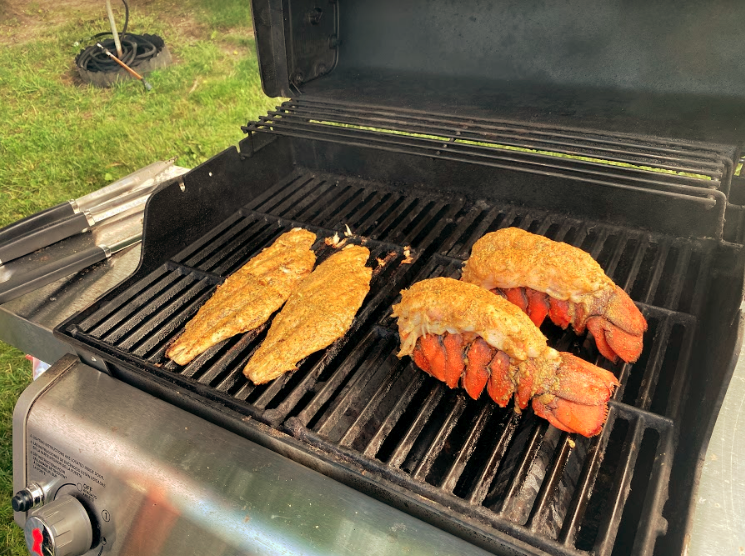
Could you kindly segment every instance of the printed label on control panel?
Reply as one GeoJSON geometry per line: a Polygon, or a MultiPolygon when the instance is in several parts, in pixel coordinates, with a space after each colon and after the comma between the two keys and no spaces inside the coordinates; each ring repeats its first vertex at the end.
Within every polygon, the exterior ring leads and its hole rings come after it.
{"type": "Polygon", "coordinates": [[[30,435],[31,447],[30,453],[31,459],[31,465],[34,470],[45,475],[64,479],[76,484],[78,491],[83,495],[95,501],[96,497],[93,493],[93,487],[97,486],[102,488],[106,487],[104,476],[89,466],[38,437],[32,434],[30,435]]]}

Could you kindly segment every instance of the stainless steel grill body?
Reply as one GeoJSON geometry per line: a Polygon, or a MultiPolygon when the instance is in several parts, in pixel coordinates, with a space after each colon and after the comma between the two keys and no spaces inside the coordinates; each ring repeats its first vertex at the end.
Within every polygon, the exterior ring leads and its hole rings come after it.
{"type": "MultiPolygon", "coordinates": [[[[139,555],[320,555],[477,555],[486,553],[478,548],[230,432],[101,373],[67,355],[24,392],[14,412],[14,481],[17,491],[33,481],[44,486],[46,504],[71,493],[84,503],[94,520],[94,548],[86,554],[139,555]]],[[[25,525],[26,513],[16,513],[16,523],[25,525]]]]}

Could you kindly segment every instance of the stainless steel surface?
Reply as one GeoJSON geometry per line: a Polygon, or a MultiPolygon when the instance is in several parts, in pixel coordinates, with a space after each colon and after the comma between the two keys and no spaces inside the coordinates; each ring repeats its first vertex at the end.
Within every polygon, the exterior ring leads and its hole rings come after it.
{"type": "Polygon", "coordinates": [[[143,186],[130,193],[117,197],[86,211],[86,215],[92,219],[94,223],[100,223],[121,213],[136,207],[143,208],[153,190],[157,187],[158,183],[153,180],[147,180],[151,183],[147,186],[143,186]]]}
{"type": "Polygon", "coordinates": [[[140,187],[148,180],[155,178],[173,165],[174,160],[158,161],[140,169],[131,174],[74,201],[73,207],[80,211],[88,210],[115,197],[132,191],[140,187]]]}
{"type": "Polygon", "coordinates": [[[745,353],[741,353],[711,437],[703,466],[697,497],[697,506],[691,535],[686,554],[690,556],[716,556],[728,554],[741,555],[745,553],[745,353]]]}
{"type": "Polygon", "coordinates": [[[114,218],[92,229],[92,234],[96,245],[107,245],[118,242],[125,238],[131,237],[142,233],[144,214],[141,207],[134,207],[118,215],[114,218]]]}
{"type": "Polygon", "coordinates": [[[142,234],[140,233],[123,239],[120,241],[104,246],[100,247],[107,249],[107,257],[114,253],[116,253],[139,242],[141,240],[142,234]]]}
{"type": "Polygon", "coordinates": [[[486,554],[482,550],[365,495],[80,363],[69,366],[65,359],[66,370],[31,404],[24,431],[14,431],[14,435],[24,435],[29,456],[24,469],[14,471],[26,479],[50,485],[52,499],[70,493],[85,501],[101,528],[101,544],[87,554],[147,555],[296,554],[321,555],[420,555],[486,554]]]}
{"type": "MultiPolygon", "coordinates": [[[[49,492],[49,484],[44,482],[40,483],[30,480],[26,472],[28,465],[29,446],[27,444],[27,419],[30,411],[37,399],[41,396],[66,372],[73,366],[79,363],[77,357],[69,354],[63,357],[48,369],[41,377],[26,388],[19,398],[14,409],[13,418],[13,434],[12,438],[13,456],[13,491],[18,492],[33,483],[40,484],[44,490],[44,498],[48,500],[49,492]]],[[[22,527],[24,526],[26,513],[15,513],[14,517],[17,524],[22,527]]]]}
{"type": "Polygon", "coordinates": [[[102,202],[85,211],[86,215],[95,223],[99,224],[115,218],[124,213],[130,214],[136,211],[142,212],[151,193],[163,182],[182,175],[188,171],[188,169],[170,164],[162,171],[156,175],[142,181],[133,190],[121,192],[118,196],[102,202]]]}
{"type": "Polygon", "coordinates": [[[37,554],[41,556],[81,556],[90,550],[93,540],[93,528],[90,519],[82,503],[72,496],[65,495],[44,506],[33,511],[27,520],[24,529],[27,546],[32,555],[37,554]]]}

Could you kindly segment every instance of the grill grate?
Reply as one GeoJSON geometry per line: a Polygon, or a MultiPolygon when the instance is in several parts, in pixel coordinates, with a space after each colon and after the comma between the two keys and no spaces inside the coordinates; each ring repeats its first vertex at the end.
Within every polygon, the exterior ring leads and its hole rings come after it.
{"type": "Polygon", "coordinates": [[[342,138],[345,126],[363,130],[380,131],[389,135],[406,134],[431,141],[432,149],[441,149],[443,140],[449,143],[446,148],[465,146],[500,148],[511,156],[494,156],[494,160],[513,161],[522,157],[529,162],[539,160],[548,167],[565,168],[569,166],[557,164],[557,154],[582,164],[585,169],[601,171],[610,167],[618,172],[630,175],[665,178],[684,184],[723,189],[728,194],[733,165],[731,148],[679,141],[645,139],[609,134],[591,134],[527,125],[459,117],[452,115],[438,117],[426,114],[389,108],[373,109],[309,99],[292,99],[248,126],[249,131],[258,130],[291,129],[333,134],[329,127],[337,127],[338,136],[342,138]]]}
{"type": "Polygon", "coordinates": [[[491,539],[499,530],[551,554],[611,553],[619,530],[630,549],[650,548],[661,531],[647,529],[661,515],[673,453],[674,424],[679,415],[682,390],[689,378],[688,362],[707,285],[705,270],[712,255],[712,242],[672,238],[515,207],[395,191],[363,181],[297,170],[155,271],[69,321],[64,333],[113,364],[143,369],[286,432],[334,460],[422,497],[491,539]],[[615,281],[631,293],[649,322],[644,351],[638,363],[613,365],[601,358],[593,342],[547,323],[542,327],[552,347],[570,352],[614,372],[622,383],[611,402],[608,422],[600,436],[590,439],[562,433],[527,411],[520,416],[485,399],[473,402],[460,390],[451,390],[396,356],[399,340],[389,309],[401,289],[414,281],[433,276],[457,277],[474,241],[485,232],[514,225],[588,250],[615,281]],[[371,291],[350,332],[328,349],[308,357],[295,372],[258,388],[244,379],[241,370],[263,338],[268,326],[220,343],[183,368],[163,358],[166,347],[221,281],[285,231],[300,224],[320,236],[314,248],[322,261],[332,250],[322,239],[350,227],[371,250],[371,261],[389,256],[388,263],[375,270],[371,291]],[[413,263],[402,264],[404,245],[412,245],[413,263]]]}
{"type": "Polygon", "coordinates": [[[97,309],[69,330],[74,337],[150,372],[166,371],[184,386],[210,393],[236,409],[274,425],[281,423],[337,359],[349,351],[348,345],[361,333],[365,322],[380,309],[421,254],[429,247],[460,208],[460,202],[448,203],[391,193],[383,194],[368,188],[345,185],[298,173],[278,184],[152,273],[97,309]],[[370,262],[375,266],[370,292],[349,333],[325,350],[309,356],[296,371],[265,385],[255,386],[243,376],[242,369],[263,339],[270,323],[242,336],[226,340],[208,350],[183,368],[163,356],[169,344],[225,278],[283,233],[298,225],[316,232],[319,238],[314,246],[320,262],[335,250],[324,244],[324,238],[337,234],[343,239],[348,224],[369,234],[365,237],[356,236],[347,241],[366,244],[371,250],[370,262]],[[412,263],[405,263],[404,245],[390,242],[411,237],[412,263]],[[306,222],[294,220],[298,216],[305,218],[306,222]]]}
{"type": "MultiPolygon", "coordinates": [[[[462,502],[509,533],[515,524],[558,542],[550,545],[553,553],[564,554],[566,546],[603,553],[613,545],[614,529],[602,528],[608,538],[587,544],[587,535],[575,540],[577,531],[586,525],[585,511],[602,467],[604,449],[611,434],[623,436],[614,446],[625,443],[631,432],[616,433],[615,419],[621,414],[623,423],[634,422],[633,435],[644,434],[650,427],[664,435],[671,434],[672,420],[647,413],[651,406],[673,414],[687,375],[687,369],[662,365],[685,360],[693,338],[695,317],[651,306],[641,305],[653,333],[646,340],[645,356],[636,365],[611,365],[599,356],[593,345],[552,325],[543,326],[550,344],[615,371],[622,383],[613,400],[609,420],[601,436],[592,440],[561,433],[527,411],[520,417],[509,408],[503,410],[484,398],[472,403],[462,391],[451,391],[441,383],[417,370],[409,360],[397,360],[398,340],[389,310],[317,396],[285,426],[295,435],[327,450],[338,450],[367,469],[384,472],[409,488],[416,488],[446,506],[462,502]],[[677,326],[686,350],[680,351],[681,343],[669,342],[670,330],[677,326]],[[662,379],[668,388],[656,388],[662,379]]],[[[627,450],[606,465],[603,488],[620,496],[620,492],[610,484],[619,473],[626,477],[640,453],[639,442],[631,442],[627,450]]],[[[430,258],[413,281],[436,276],[459,277],[461,261],[438,255],[430,258]]],[[[613,501],[606,497],[603,503],[623,507],[623,500],[613,501]]],[[[658,473],[655,480],[666,480],[658,473]]]]}
{"type": "Polygon", "coordinates": [[[544,175],[558,176],[603,186],[645,192],[689,201],[717,211],[717,234],[721,235],[733,176],[735,152],[732,147],[604,133],[591,133],[500,121],[480,120],[449,115],[436,116],[413,110],[361,107],[352,104],[332,103],[309,99],[292,99],[266,115],[244,127],[245,132],[257,131],[307,139],[313,139],[457,161],[473,162],[483,165],[544,175]]]}
{"type": "Polygon", "coordinates": [[[438,252],[456,259],[467,260],[474,242],[487,233],[506,227],[518,227],[554,240],[567,242],[588,252],[597,260],[611,279],[626,290],[637,301],[685,313],[699,314],[708,283],[707,272],[712,256],[712,246],[702,242],[659,236],[604,224],[590,223],[540,211],[531,211],[514,207],[496,207],[488,209],[473,207],[460,219],[455,230],[443,244],[438,252]]]}
{"type": "MultiPolygon", "coordinates": [[[[476,520],[487,532],[492,527],[525,541],[550,554],[577,554],[587,550],[599,554],[610,554],[619,526],[626,526],[623,513],[634,468],[640,458],[652,464],[645,478],[651,488],[642,491],[639,502],[647,516],[661,513],[672,444],[673,424],[670,420],[620,404],[612,404],[603,434],[593,439],[571,438],[528,414],[519,424],[513,412],[481,403],[466,402],[461,394],[443,393],[440,385],[428,384],[424,383],[426,419],[432,422],[413,434],[417,436],[424,434],[434,439],[432,445],[442,449],[439,458],[415,459],[430,454],[430,450],[417,450],[416,456],[401,456],[395,449],[387,463],[367,456],[364,452],[330,441],[317,432],[301,425],[298,419],[292,418],[285,423],[287,431],[314,447],[439,504],[450,513],[476,520]],[[436,410],[442,412],[439,419],[430,419],[436,410]],[[653,438],[657,441],[642,444],[642,438],[653,438]],[[464,429],[469,431],[458,439],[458,432],[464,429]],[[610,445],[619,453],[607,453],[610,445]],[[467,457],[479,452],[480,458],[467,457]]],[[[648,547],[660,530],[646,531],[652,521],[637,519],[631,525],[640,546],[648,547]]],[[[411,427],[422,427],[422,419],[417,419],[411,427]]]]}

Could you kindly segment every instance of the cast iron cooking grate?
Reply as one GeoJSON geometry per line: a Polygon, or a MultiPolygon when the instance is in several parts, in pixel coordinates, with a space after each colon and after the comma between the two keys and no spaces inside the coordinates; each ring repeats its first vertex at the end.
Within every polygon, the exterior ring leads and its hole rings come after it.
{"type": "MultiPolygon", "coordinates": [[[[394,321],[388,311],[303,410],[285,423],[288,431],[312,445],[331,452],[416,493],[533,544],[537,532],[542,540],[535,545],[552,554],[574,554],[576,550],[610,553],[619,527],[629,528],[641,546],[654,540],[659,531],[646,531],[650,524],[630,508],[642,508],[645,515],[661,515],[672,452],[673,420],[661,415],[674,414],[687,378],[686,362],[697,320],[692,316],[648,305],[640,305],[650,325],[644,356],[634,365],[612,365],[599,357],[593,344],[550,324],[543,326],[551,345],[613,370],[622,382],[611,403],[608,422],[600,436],[590,439],[560,432],[527,411],[520,415],[498,407],[483,396],[476,402],[416,369],[409,359],[399,360],[396,356],[399,344],[394,321]],[[626,507],[631,477],[647,483],[641,494],[632,491],[635,503],[626,507]]],[[[429,259],[414,280],[437,276],[459,277],[462,262],[437,254],[429,259]]]]}
{"type": "Polygon", "coordinates": [[[348,352],[368,319],[383,307],[383,302],[399,289],[403,278],[422,253],[427,250],[461,207],[461,202],[447,202],[378,191],[298,173],[269,190],[168,262],[112,299],[87,312],[80,323],[69,326],[66,331],[75,338],[133,366],[168,378],[270,424],[278,424],[292,411],[334,361],[348,352]],[[318,234],[314,248],[320,262],[336,250],[324,242],[335,235],[341,241],[365,244],[371,251],[369,265],[374,267],[371,289],[348,334],[324,350],[308,357],[295,372],[265,385],[255,386],[243,376],[242,369],[265,335],[272,321],[249,333],[226,340],[211,348],[183,368],[164,357],[167,347],[222,281],[283,233],[299,225],[318,234]],[[348,226],[367,235],[347,238],[348,226]],[[391,243],[409,238],[411,243],[391,243]]]}
{"type": "Polygon", "coordinates": [[[404,193],[374,183],[299,170],[269,189],[208,234],[144,278],[124,286],[69,321],[63,330],[81,349],[98,354],[112,368],[137,368],[289,433],[330,460],[369,476],[391,489],[416,494],[448,518],[453,528],[465,527],[498,547],[503,532],[550,554],[619,553],[652,546],[658,534],[672,459],[675,427],[689,376],[689,357],[708,282],[706,270],[714,242],[674,238],[517,207],[449,198],[414,190],[404,193]],[[527,411],[520,415],[484,400],[472,401],[460,390],[450,390],[397,356],[398,336],[389,311],[400,290],[423,277],[458,275],[474,241],[484,233],[507,226],[517,226],[587,249],[639,305],[649,322],[644,351],[638,363],[613,365],[599,357],[593,342],[547,323],[543,328],[552,347],[572,352],[615,373],[622,383],[610,405],[609,420],[600,436],[590,439],[564,434],[527,411]],[[348,336],[302,363],[298,371],[256,388],[240,372],[268,327],[222,342],[182,368],[163,358],[164,350],[217,284],[285,230],[299,225],[316,232],[319,260],[333,251],[322,239],[337,233],[343,238],[347,224],[356,235],[347,241],[364,242],[371,250],[371,263],[376,268],[371,290],[348,336]],[[411,245],[412,262],[403,264],[405,245],[411,245]],[[388,257],[384,266],[373,262],[388,257]]]}

